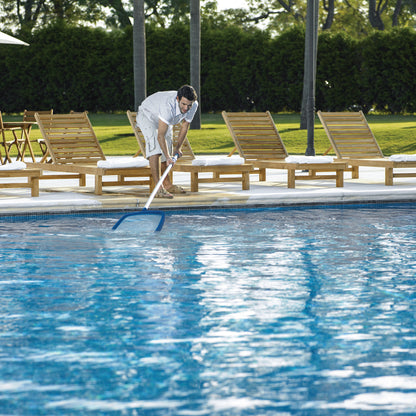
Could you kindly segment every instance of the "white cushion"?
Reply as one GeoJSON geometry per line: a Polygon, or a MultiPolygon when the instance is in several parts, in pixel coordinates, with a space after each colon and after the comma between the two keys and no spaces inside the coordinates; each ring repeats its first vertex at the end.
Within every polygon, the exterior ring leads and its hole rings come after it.
{"type": "Polygon", "coordinates": [[[26,168],[26,164],[24,162],[20,161],[15,161],[15,162],[4,164],[6,165],[0,165],[0,170],[22,170],[26,168]]]}
{"type": "Polygon", "coordinates": [[[332,156],[301,156],[293,155],[295,156],[289,156],[284,160],[288,163],[332,163],[334,159],[332,156]]]}
{"type": "Polygon", "coordinates": [[[240,157],[237,157],[233,156],[235,157],[220,157],[204,158],[198,157],[192,161],[192,165],[197,166],[206,166],[227,165],[240,165],[244,163],[244,159],[240,157]]]}
{"type": "Polygon", "coordinates": [[[130,157],[128,158],[118,157],[116,158],[112,158],[105,160],[101,160],[97,162],[97,167],[102,168],[128,168],[141,167],[145,167],[149,166],[148,160],[142,157],[135,157],[137,158],[130,157]]]}
{"type": "Polygon", "coordinates": [[[392,161],[401,162],[405,162],[416,161],[416,154],[398,154],[390,156],[389,160],[392,161]]]}

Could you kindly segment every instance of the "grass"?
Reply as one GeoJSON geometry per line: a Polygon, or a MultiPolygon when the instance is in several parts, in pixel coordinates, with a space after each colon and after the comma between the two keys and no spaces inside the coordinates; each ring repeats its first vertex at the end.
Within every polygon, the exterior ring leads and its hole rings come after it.
{"type": "MultiPolygon", "coordinates": [[[[401,153],[416,153],[416,115],[371,115],[366,116],[369,124],[385,156],[401,153]]],[[[106,155],[134,155],[139,148],[125,113],[115,114],[95,114],[89,113],[89,117],[99,140],[106,155]]],[[[200,130],[190,130],[188,134],[194,153],[199,154],[227,154],[235,147],[222,118],[221,114],[202,114],[202,126],[200,130]]],[[[299,114],[274,114],[273,117],[289,154],[304,154],[307,146],[307,130],[299,130],[300,120],[299,114]]],[[[322,154],[328,149],[329,143],[325,133],[318,119],[316,119],[314,132],[315,140],[315,150],[317,155],[322,154]]],[[[36,126],[31,132],[31,139],[35,140],[42,137],[36,126]]],[[[4,121],[14,121],[21,120],[21,116],[4,116],[4,121]]],[[[36,154],[41,155],[35,143],[34,150],[36,154]]]]}

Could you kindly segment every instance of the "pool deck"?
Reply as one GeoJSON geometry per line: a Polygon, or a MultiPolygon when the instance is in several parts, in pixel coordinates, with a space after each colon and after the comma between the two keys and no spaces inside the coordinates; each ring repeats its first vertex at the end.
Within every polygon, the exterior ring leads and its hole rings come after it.
{"type": "MultiPolygon", "coordinates": [[[[344,172],[344,187],[336,188],[334,180],[296,181],[296,189],[287,189],[287,173],[283,170],[267,170],[267,182],[259,182],[256,174],[250,177],[250,190],[243,191],[239,182],[208,184],[201,184],[197,193],[188,193],[184,195],[175,195],[175,199],[154,199],[151,205],[151,209],[177,209],[231,207],[280,206],[300,205],[403,202],[416,202],[416,178],[396,178],[393,186],[384,186],[384,169],[363,167],[360,171],[360,179],[351,179],[351,172],[344,172]]],[[[87,187],[78,187],[78,180],[40,180],[40,197],[31,197],[29,188],[0,189],[0,215],[17,215],[98,211],[125,211],[141,209],[148,199],[149,191],[142,187],[103,187],[103,194],[99,196],[94,194],[94,177],[87,176],[87,187]]],[[[190,190],[190,177],[188,173],[174,172],[174,183],[190,190]]]]}

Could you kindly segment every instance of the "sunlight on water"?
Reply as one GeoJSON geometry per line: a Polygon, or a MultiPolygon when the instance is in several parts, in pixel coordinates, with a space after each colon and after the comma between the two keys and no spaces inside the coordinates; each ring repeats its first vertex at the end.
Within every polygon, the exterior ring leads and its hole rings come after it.
{"type": "Polygon", "coordinates": [[[243,211],[196,211],[167,213],[163,231],[157,233],[110,230],[120,215],[48,217],[25,221],[0,220],[2,270],[0,276],[0,415],[41,415],[310,415],[314,416],[414,414],[416,399],[416,316],[415,293],[416,256],[415,207],[406,205],[399,206],[298,209],[274,209],[243,211]]]}

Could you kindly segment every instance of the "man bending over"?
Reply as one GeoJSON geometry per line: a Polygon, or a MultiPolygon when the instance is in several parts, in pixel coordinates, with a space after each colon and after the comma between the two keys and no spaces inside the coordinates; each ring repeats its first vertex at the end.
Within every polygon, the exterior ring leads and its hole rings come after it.
{"type": "MultiPolygon", "coordinates": [[[[173,163],[172,157],[177,153],[181,156],[181,147],[186,136],[191,122],[198,108],[197,95],[193,87],[188,85],[184,85],[177,91],[163,91],[157,92],[151,95],[144,100],[139,107],[136,121],[144,136],[146,145],[146,156],[148,159],[153,179],[156,183],[160,180],[159,162],[160,157],[162,174],[168,165],[173,163]],[[173,146],[172,141],[172,136],[173,126],[177,124],[183,120],[181,127],[176,148],[172,150],[173,146]]],[[[173,198],[172,194],[185,193],[184,189],[176,185],[173,185],[168,175],[155,196],[161,198],[173,198]]]]}

